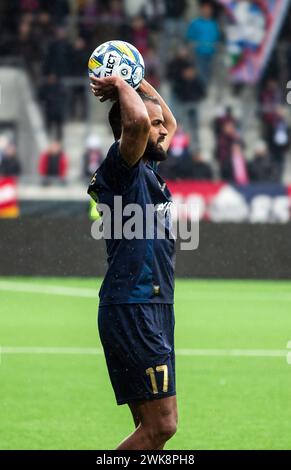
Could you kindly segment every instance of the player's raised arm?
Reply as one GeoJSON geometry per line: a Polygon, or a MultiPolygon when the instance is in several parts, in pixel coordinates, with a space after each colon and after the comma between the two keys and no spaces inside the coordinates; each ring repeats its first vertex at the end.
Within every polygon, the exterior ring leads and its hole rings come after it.
{"type": "Polygon", "coordinates": [[[144,78],[139,87],[139,91],[155,97],[157,98],[159,102],[161,107],[164,120],[164,127],[167,129],[168,133],[161,145],[166,152],[170,145],[172,139],[176,131],[177,125],[176,120],[170,109],[164,100],[154,87],[148,83],[144,78]]]}
{"type": "Polygon", "coordinates": [[[136,91],[121,78],[112,76],[114,77],[97,78],[93,77],[91,78],[93,94],[101,97],[100,101],[106,101],[107,99],[118,100],[120,105],[122,130],[120,145],[120,151],[123,158],[131,167],[143,156],[147,143],[151,124],[146,107],[144,103],[136,91]]]}

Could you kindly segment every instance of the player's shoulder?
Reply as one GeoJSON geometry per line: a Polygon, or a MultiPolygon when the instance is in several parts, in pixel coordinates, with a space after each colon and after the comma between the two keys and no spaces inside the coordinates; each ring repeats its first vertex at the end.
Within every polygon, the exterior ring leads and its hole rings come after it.
{"type": "Polygon", "coordinates": [[[91,180],[90,189],[90,195],[92,192],[92,187],[94,187],[95,192],[101,188],[109,188],[119,194],[123,194],[132,189],[134,185],[139,181],[142,176],[143,169],[143,165],[140,160],[134,166],[129,166],[125,159],[121,156],[119,141],[115,141],[110,147],[105,158],[91,180]]]}
{"type": "Polygon", "coordinates": [[[119,147],[120,141],[118,140],[116,141],[114,141],[109,148],[106,156],[105,159],[111,156],[112,155],[120,156],[120,145],[119,147]]]}
{"type": "Polygon", "coordinates": [[[103,163],[106,165],[106,161],[111,161],[111,160],[115,161],[116,166],[114,167],[117,171],[121,168],[130,172],[132,172],[141,165],[142,161],[141,159],[138,160],[135,165],[131,166],[127,162],[122,155],[120,148],[120,140],[117,140],[111,145],[109,149],[106,157],[103,163]]]}

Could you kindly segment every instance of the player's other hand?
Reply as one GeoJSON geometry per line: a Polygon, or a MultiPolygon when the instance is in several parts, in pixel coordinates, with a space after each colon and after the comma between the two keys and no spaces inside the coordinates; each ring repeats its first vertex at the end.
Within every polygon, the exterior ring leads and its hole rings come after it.
{"type": "Polygon", "coordinates": [[[145,93],[151,94],[151,90],[152,90],[155,88],[151,85],[143,78],[138,88],[139,91],[145,93]]]}
{"type": "Polygon", "coordinates": [[[119,77],[113,76],[109,77],[100,78],[94,77],[90,77],[91,84],[90,84],[92,92],[96,97],[100,97],[100,103],[108,100],[113,101],[118,101],[118,89],[122,81],[125,84],[124,80],[119,77]]]}

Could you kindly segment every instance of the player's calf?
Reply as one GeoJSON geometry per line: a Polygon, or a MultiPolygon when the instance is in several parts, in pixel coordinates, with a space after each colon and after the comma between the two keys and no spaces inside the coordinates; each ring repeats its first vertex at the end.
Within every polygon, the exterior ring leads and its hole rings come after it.
{"type": "Polygon", "coordinates": [[[177,428],[178,414],[177,409],[176,396],[172,396],[166,398],[148,401],[140,405],[138,410],[142,426],[149,437],[154,449],[157,449],[164,445],[176,432],[177,428]]]}
{"type": "Polygon", "coordinates": [[[149,429],[145,429],[145,433],[146,432],[153,445],[153,449],[157,449],[164,445],[167,441],[173,437],[177,430],[177,422],[176,417],[172,416],[159,421],[158,423],[154,423],[149,429]]]}

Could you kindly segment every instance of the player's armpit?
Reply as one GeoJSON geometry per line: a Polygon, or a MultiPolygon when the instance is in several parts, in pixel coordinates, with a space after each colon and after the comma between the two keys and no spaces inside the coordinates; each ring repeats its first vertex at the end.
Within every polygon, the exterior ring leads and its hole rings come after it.
{"type": "Polygon", "coordinates": [[[123,126],[122,131],[120,142],[120,152],[122,157],[127,163],[130,167],[136,164],[139,159],[141,158],[144,153],[148,140],[149,133],[150,129],[150,121],[148,117],[143,118],[145,119],[140,119],[139,121],[133,124],[127,126],[123,126]]]}

